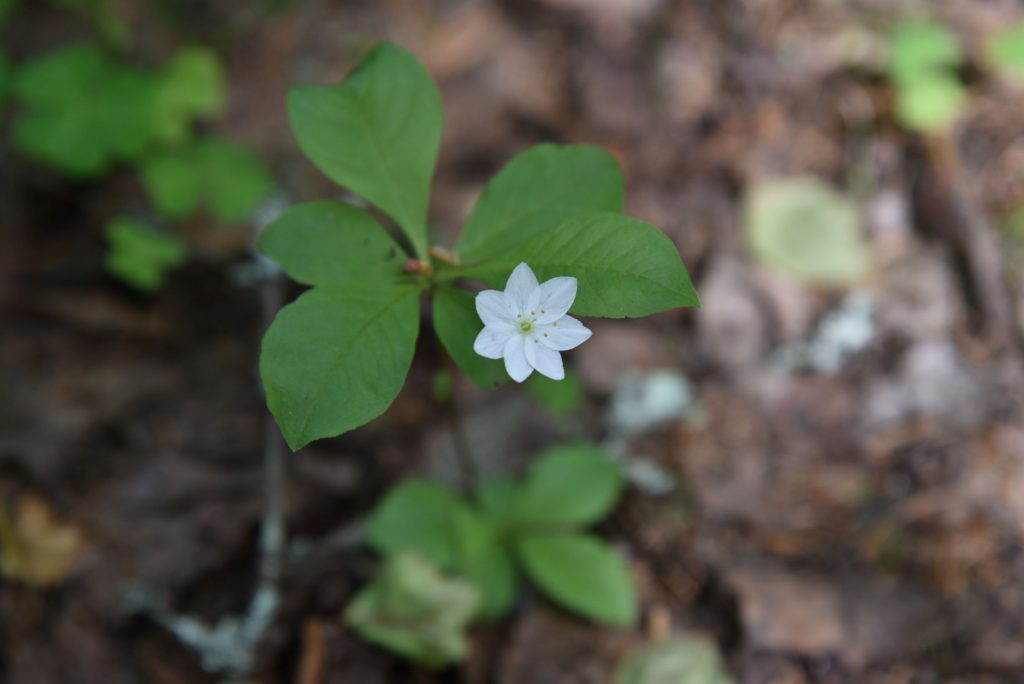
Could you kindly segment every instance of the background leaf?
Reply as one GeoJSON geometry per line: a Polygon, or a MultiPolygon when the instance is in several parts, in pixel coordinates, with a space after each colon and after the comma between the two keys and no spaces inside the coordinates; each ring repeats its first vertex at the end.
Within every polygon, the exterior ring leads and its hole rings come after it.
{"type": "Polygon", "coordinates": [[[475,586],[464,580],[446,577],[424,560],[413,553],[403,553],[387,558],[376,578],[355,597],[344,613],[346,622],[364,638],[407,658],[431,667],[441,667],[449,663],[464,660],[470,651],[465,631],[479,604],[479,592],[475,586]]]}
{"type": "Polygon", "coordinates": [[[354,281],[359,282],[394,281],[401,277],[404,258],[398,245],[369,213],[345,203],[334,201],[318,201],[296,205],[287,210],[267,227],[260,239],[260,249],[280,264],[290,278],[307,285],[335,285],[354,281]]]}
{"type": "Polygon", "coordinates": [[[676,636],[670,639],[652,644],[630,655],[620,666],[615,677],[615,684],[732,684],[733,680],[726,670],[717,646],[706,638],[693,636],[676,636]]]}
{"type": "Polygon", "coordinates": [[[214,52],[201,46],[189,46],[179,49],[167,65],[157,90],[155,115],[158,134],[164,142],[177,143],[186,140],[189,135],[192,122],[195,118],[212,116],[221,112],[226,102],[226,88],[224,75],[219,60],[214,52]]]}
{"type": "Polygon", "coordinates": [[[564,607],[590,619],[624,627],[632,626],[636,622],[637,608],[633,585],[626,562],[612,549],[596,538],[588,535],[551,533],[526,535],[517,539],[517,555],[529,577],[547,596],[564,607]]]}
{"type": "Polygon", "coordinates": [[[350,285],[313,288],[280,311],[263,339],[260,368],[268,405],[291,448],[296,450],[315,439],[338,435],[368,422],[386,410],[401,389],[412,360],[419,324],[418,306],[419,290],[415,286],[378,284],[371,287],[350,285]]]}
{"type": "Polygon", "coordinates": [[[815,178],[807,177],[764,182],[749,190],[745,202],[744,213],[747,241],[754,255],[769,265],[808,282],[835,285],[851,284],[865,276],[871,267],[870,255],[863,241],[858,212],[847,198],[815,178]]]}
{"type": "Polygon", "coordinates": [[[569,414],[579,406],[583,397],[583,388],[577,375],[567,369],[563,380],[557,381],[537,373],[532,374],[525,384],[527,391],[549,411],[556,416],[564,416],[569,414]]]}
{"type": "Polygon", "coordinates": [[[599,211],[621,212],[624,204],[624,180],[617,162],[609,153],[599,148],[585,145],[564,147],[551,144],[540,144],[520,153],[492,178],[479,198],[456,243],[456,250],[462,259],[468,262],[499,256],[536,234],[560,224],[577,215],[599,211]]]}
{"type": "Polygon", "coordinates": [[[910,82],[926,78],[929,71],[948,71],[956,68],[962,60],[961,51],[955,35],[942,25],[931,21],[922,20],[901,23],[895,27],[890,41],[888,67],[890,77],[897,81],[910,82]]]}
{"type": "Polygon", "coordinates": [[[141,166],[142,179],[154,208],[162,215],[174,219],[184,218],[194,212],[198,206],[203,192],[203,183],[202,170],[193,155],[178,153],[170,153],[153,156],[141,166]]]}
{"type": "Polygon", "coordinates": [[[643,316],[673,308],[699,306],[699,300],[675,246],[665,234],[648,224],[632,218],[612,213],[598,213],[575,218],[537,234],[509,252],[461,272],[467,277],[478,278],[495,288],[503,289],[510,272],[521,262],[527,262],[541,281],[558,276],[575,276],[578,280],[578,293],[570,312],[580,315],[618,318],[643,316]]]}
{"type": "Polygon", "coordinates": [[[473,342],[483,326],[475,308],[474,295],[463,290],[451,287],[441,286],[435,292],[433,298],[433,319],[435,331],[445,348],[460,368],[479,386],[484,389],[494,389],[507,382],[509,378],[502,361],[484,358],[473,351],[473,342]]]}
{"type": "Polygon", "coordinates": [[[1007,73],[1020,77],[1024,77],[1024,23],[1003,29],[995,34],[989,42],[987,48],[989,59],[994,65],[1007,73]]]}
{"type": "Polygon", "coordinates": [[[415,551],[429,561],[441,567],[451,567],[456,559],[458,543],[456,537],[458,530],[459,518],[467,509],[466,504],[447,487],[433,482],[412,480],[400,484],[391,489],[374,511],[367,528],[367,540],[379,553],[386,554],[401,551],[415,551]]]}
{"type": "Polygon", "coordinates": [[[105,232],[108,243],[106,265],[109,272],[129,285],[143,291],[153,291],[161,286],[168,272],[185,262],[186,254],[184,246],[174,237],[155,233],[140,223],[128,218],[117,218],[108,225],[105,232]]]}
{"type": "Polygon", "coordinates": [[[302,150],[328,177],[365,198],[391,216],[402,228],[419,257],[426,257],[426,218],[430,187],[442,131],[442,108],[440,95],[432,78],[413,55],[392,44],[382,43],[373,49],[339,86],[298,86],[289,93],[288,108],[293,130],[302,150]]]}
{"type": "Polygon", "coordinates": [[[598,448],[592,445],[580,444],[554,447],[540,456],[531,469],[518,500],[516,522],[525,525],[588,525],[600,521],[611,511],[619,497],[623,484],[620,466],[611,460],[598,448]]]}
{"type": "Polygon", "coordinates": [[[451,570],[473,582],[481,591],[480,616],[490,619],[501,616],[515,599],[517,588],[515,569],[493,528],[448,488],[436,483],[415,480],[403,483],[392,489],[374,511],[367,529],[368,542],[383,555],[406,551],[415,552],[442,568],[451,570]]]}

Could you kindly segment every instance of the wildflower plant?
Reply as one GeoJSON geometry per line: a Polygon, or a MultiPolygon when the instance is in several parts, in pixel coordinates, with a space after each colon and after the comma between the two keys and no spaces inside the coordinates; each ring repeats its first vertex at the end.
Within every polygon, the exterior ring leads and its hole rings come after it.
{"type": "Polygon", "coordinates": [[[301,149],[323,173],[376,208],[375,212],[337,201],[317,201],[293,206],[267,228],[260,248],[279,263],[291,278],[311,288],[281,310],[264,337],[260,365],[268,405],[291,449],[359,427],[384,412],[401,390],[413,357],[420,326],[420,302],[425,294],[430,298],[434,331],[457,365],[482,388],[496,388],[512,377],[520,382],[535,369],[554,379],[563,375],[560,353],[582,342],[590,333],[575,317],[633,318],[678,307],[698,306],[698,298],[673,242],[652,225],[623,215],[624,180],[616,160],[604,150],[586,145],[537,145],[515,156],[485,187],[453,248],[431,247],[427,220],[430,189],[443,129],[442,99],[432,77],[413,55],[390,43],[375,46],[338,86],[297,86],[288,97],[290,122],[301,149]],[[509,334],[508,325],[531,310],[538,314],[509,334]],[[480,284],[504,290],[473,296],[480,284]],[[388,232],[378,218],[389,218],[398,231],[388,232]],[[552,311],[540,314],[542,297],[552,311]],[[500,307],[516,301],[518,309],[500,307]]]}

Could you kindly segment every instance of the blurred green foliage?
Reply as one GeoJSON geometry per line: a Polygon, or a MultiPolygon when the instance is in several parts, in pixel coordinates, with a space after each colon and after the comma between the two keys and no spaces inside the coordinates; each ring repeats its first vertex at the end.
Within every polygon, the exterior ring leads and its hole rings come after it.
{"type": "Polygon", "coordinates": [[[3,52],[0,52],[0,104],[2,104],[6,99],[10,85],[10,77],[11,71],[10,64],[3,52]]]}
{"type": "Polygon", "coordinates": [[[190,137],[192,120],[199,118],[207,118],[220,114],[226,103],[226,88],[224,75],[220,63],[215,54],[204,48],[192,46],[182,48],[174,55],[165,69],[157,91],[154,114],[156,134],[163,142],[177,144],[184,142],[190,137]]]}
{"type": "Polygon", "coordinates": [[[106,265],[111,274],[139,290],[150,291],[158,289],[163,283],[167,273],[184,262],[186,255],[185,248],[176,237],[154,233],[143,224],[133,219],[121,217],[113,220],[107,227],[105,232],[108,243],[106,265]]]}
{"type": "Polygon", "coordinates": [[[217,219],[228,222],[239,221],[247,217],[256,205],[266,197],[273,185],[271,177],[259,159],[247,147],[212,139],[198,140],[189,147],[156,154],[143,163],[142,177],[154,207],[162,214],[170,218],[184,218],[194,212],[204,203],[217,219]]]}
{"type": "Polygon", "coordinates": [[[609,545],[582,531],[607,516],[619,498],[623,484],[620,467],[593,445],[566,445],[550,449],[537,460],[525,480],[503,479],[484,484],[477,492],[474,506],[441,484],[415,480],[398,485],[389,492],[374,511],[367,529],[368,542],[387,559],[411,551],[435,566],[469,582],[479,591],[481,599],[473,614],[478,619],[495,619],[508,612],[515,600],[520,582],[517,569],[522,570],[550,599],[587,618],[626,627],[636,620],[636,598],[626,562],[609,545]]]}
{"type": "Polygon", "coordinates": [[[465,659],[470,651],[465,631],[479,604],[479,592],[473,584],[462,579],[444,576],[436,567],[415,553],[403,552],[388,557],[374,580],[357,595],[345,611],[345,621],[364,638],[412,660],[431,667],[438,667],[465,659]]]}
{"type": "Polygon", "coordinates": [[[1024,77],[1024,23],[1003,29],[992,37],[987,46],[989,59],[998,69],[1017,77],[1024,77]]]}
{"type": "Polygon", "coordinates": [[[17,3],[17,0],[0,0],[0,24],[4,21],[15,7],[17,3]]]}
{"type": "Polygon", "coordinates": [[[745,197],[744,216],[747,242],[755,256],[771,267],[787,273],[803,281],[828,285],[845,285],[854,283],[866,275],[871,266],[870,255],[862,236],[860,216],[855,206],[845,196],[819,180],[811,177],[799,177],[760,183],[753,187],[745,197]]]}
{"type": "Polygon", "coordinates": [[[930,21],[920,20],[901,23],[896,26],[891,37],[887,69],[889,78],[896,91],[896,116],[901,124],[913,130],[928,132],[940,132],[949,126],[966,100],[966,93],[957,72],[962,60],[961,50],[954,34],[944,26],[930,21]]]}
{"type": "Polygon", "coordinates": [[[538,373],[532,374],[525,384],[528,392],[542,405],[555,416],[564,416],[573,412],[581,404],[583,397],[583,389],[578,376],[570,371],[566,371],[564,379],[560,381],[553,380],[538,373]]]}

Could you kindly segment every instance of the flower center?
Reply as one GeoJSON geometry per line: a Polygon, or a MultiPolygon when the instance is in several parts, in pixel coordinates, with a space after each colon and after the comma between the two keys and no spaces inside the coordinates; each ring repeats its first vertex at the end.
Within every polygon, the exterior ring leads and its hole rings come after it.
{"type": "Polygon", "coordinates": [[[529,333],[533,328],[533,320],[529,319],[526,319],[519,322],[518,326],[521,332],[525,333],[529,333]]]}

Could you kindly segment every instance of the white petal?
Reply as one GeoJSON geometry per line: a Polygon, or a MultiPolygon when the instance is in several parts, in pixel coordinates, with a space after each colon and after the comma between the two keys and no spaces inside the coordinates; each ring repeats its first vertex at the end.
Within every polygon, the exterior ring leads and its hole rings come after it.
{"type": "Polygon", "coordinates": [[[486,326],[478,335],[474,343],[473,348],[476,353],[486,358],[493,359],[498,359],[502,358],[505,346],[509,338],[516,333],[512,330],[507,330],[503,328],[498,328],[486,326]]]}
{"type": "Polygon", "coordinates": [[[556,277],[545,282],[539,286],[540,295],[539,308],[537,319],[537,323],[544,324],[556,321],[567,314],[575,298],[577,291],[577,279],[573,277],[556,277]]]}
{"type": "Polygon", "coordinates": [[[517,382],[522,382],[532,373],[533,369],[527,360],[524,349],[525,336],[520,334],[513,334],[508,340],[503,351],[505,366],[507,371],[511,378],[517,382]]]}
{"type": "Polygon", "coordinates": [[[530,365],[543,375],[555,380],[560,380],[564,378],[564,370],[562,360],[558,351],[553,350],[539,342],[538,336],[532,335],[526,338],[525,347],[525,356],[530,365]]]}
{"type": "Polygon", "coordinates": [[[510,330],[514,329],[514,320],[510,315],[509,308],[506,297],[502,292],[495,290],[486,290],[476,294],[475,303],[477,312],[485,326],[506,327],[510,330]]]}
{"type": "Polygon", "coordinates": [[[575,348],[591,337],[592,332],[576,319],[570,316],[566,316],[549,325],[541,326],[536,328],[541,343],[551,349],[558,351],[565,351],[575,348]]]}
{"type": "Polygon", "coordinates": [[[538,287],[538,282],[533,272],[527,264],[521,262],[512,272],[506,284],[505,295],[511,299],[516,309],[513,314],[528,311],[527,307],[530,297],[538,287]]]}

